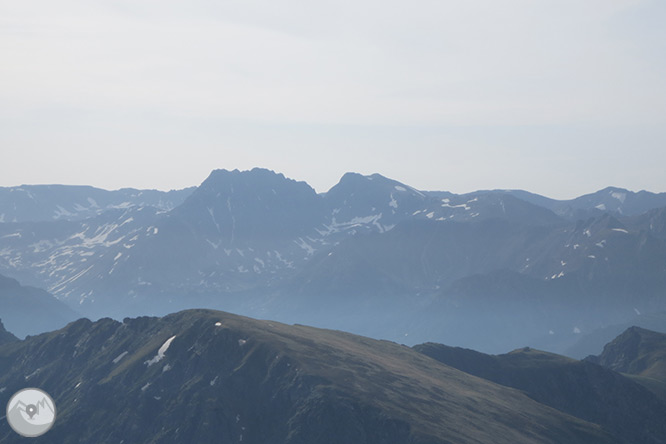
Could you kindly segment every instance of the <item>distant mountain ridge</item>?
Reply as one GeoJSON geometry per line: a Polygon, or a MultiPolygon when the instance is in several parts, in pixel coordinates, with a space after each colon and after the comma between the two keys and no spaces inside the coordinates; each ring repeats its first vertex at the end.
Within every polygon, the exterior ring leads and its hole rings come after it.
{"type": "Polygon", "coordinates": [[[12,340],[14,334],[21,337],[31,334],[43,333],[60,327],[78,318],[78,313],[45,291],[37,288],[22,286],[16,280],[0,275],[0,314],[10,333],[5,330],[4,326],[0,323],[0,342],[12,340]]]}
{"type": "Polygon", "coordinates": [[[4,326],[1,319],[0,321],[0,345],[4,344],[5,343],[14,341],[18,339],[12,333],[7,331],[4,326]]]}
{"type": "Polygon", "coordinates": [[[663,196],[609,188],[566,204],[586,217],[577,220],[548,199],[520,192],[482,191],[463,195],[421,191],[382,176],[348,173],[327,193],[318,194],[308,185],[264,169],[245,171],[217,170],[170,211],[145,202],[107,210],[86,219],[0,223],[0,271],[19,280],[23,284],[43,288],[90,317],[161,314],[193,307],[207,307],[293,322],[307,322],[410,343],[434,339],[489,351],[503,351],[528,344],[560,352],[572,346],[583,335],[604,327],[630,321],[638,314],[651,314],[666,310],[666,213],[655,207],[663,196]],[[640,208],[652,208],[646,213],[628,217],[640,208]],[[622,200],[612,193],[625,193],[622,200]],[[595,208],[604,203],[606,211],[595,208]]]}
{"type": "Polygon", "coordinates": [[[166,192],[154,190],[140,190],[129,188],[113,191],[109,191],[88,186],[52,185],[23,185],[15,187],[0,187],[0,223],[13,222],[31,222],[61,220],[81,220],[95,216],[112,209],[126,209],[132,207],[151,206],[163,211],[168,211],[181,204],[188,195],[193,191],[194,187],[166,192]]]}
{"type": "Polygon", "coordinates": [[[666,193],[654,193],[644,190],[633,192],[622,188],[608,187],[594,193],[588,194],[569,200],[557,200],[538,195],[521,190],[509,190],[503,191],[521,199],[549,209],[559,215],[569,219],[577,219],[595,216],[607,212],[619,216],[636,216],[656,208],[666,207],[666,193]]]}

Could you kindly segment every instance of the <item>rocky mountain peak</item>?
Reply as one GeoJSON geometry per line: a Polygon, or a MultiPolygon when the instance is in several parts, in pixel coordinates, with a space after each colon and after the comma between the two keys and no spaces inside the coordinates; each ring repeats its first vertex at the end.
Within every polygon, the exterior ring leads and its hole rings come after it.
{"type": "MultiPolygon", "coordinates": [[[[618,372],[634,374],[642,374],[648,369],[660,360],[666,359],[666,334],[656,332],[635,326],[632,326],[626,330],[619,336],[605,346],[601,355],[588,357],[587,360],[591,361],[618,372]]],[[[659,364],[665,365],[666,361],[659,364]]]]}
{"type": "Polygon", "coordinates": [[[177,217],[203,229],[208,236],[226,239],[231,243],[237,240],[253,238],[254,239],[275,235],[293,236],[302,233],[318,223],[321,216],[321,200],[313,188],[304,182],[298,182],[270,170],[256,168],[250,171],[229,170],[215,170],[183,204],[171,213],[177,217]]]}

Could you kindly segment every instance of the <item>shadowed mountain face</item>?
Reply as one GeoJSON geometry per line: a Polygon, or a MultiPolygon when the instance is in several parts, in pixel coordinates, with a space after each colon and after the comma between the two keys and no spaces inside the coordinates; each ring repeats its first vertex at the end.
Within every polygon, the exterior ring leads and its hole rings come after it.
{"type": "Polygon", "coordinates": [[[0,321],[0,345],[17,340],[17,338],[11,333],[6,330],[1,320],[0,321]]]}
{"type": "Polygon", "coordinates": [[[666,403],[644,387],[619,374],[589,362],[578,361],[561,356],[526,348],[502,355],[487,355],[475,351],[428,343],[415,346],[414,349],[452,367],[499,384],[522,390],[534,400],[580,418],[600,425],[606,430],[618,436],[628,443],[666,443],[666,424],[663,420],[666,415],[666,403]]]}
{"type": "Polygon", "coordinates": [[[328,193],[318,194],[308,185],[264,169],[245,171],[215,170],[196,190],[148,199],[148,191],[105,204],[96,197],[71,198],[69,187],[15,188],[0,205],[0,214],[7,214],[26,199],[42,204],[41,192],[69,212],[81,210],[74,217],[42,217],[35,221],[0,222],[0,272],[27,285],[42,288],[90,318],[160,315],[192,307],[207,307],[290,322],[304,322],[412,344],[432,340],[466,346],[498,353],[528,344],[563,353],[589,333],[666,311],[666,246],[664,212],[659,209],[663,196],[612,188],[565,203],[523,192],[481,191],[462,195],[420,191],[380,175],[346,174],[328,193]],[[582,217],[572,217],[565,204],[582,217]]]}
{"type": "MultiPolygon", "coordinates": [[[[262,321],[206,310],[191,310],[160,318],[126,319],[121,323],[106,318],[94,323],[82,319],[61,330],[0,346],[0,403],[26,383],[43,388],[53,396],[59,412],[54,428],[35,442],[56,442],[209,443],[216,442],[325,444],[342,443],[508,443],[612,443],[620,442],[596,426],[544,406],[517,391],[468,375],[404,346],[334,331],[262,321]]],[[[0,442],[23,442],[4,425],[0,430],[0,442]]]]}
{"type": "Polygon", "coordinates": [[[648,388],[664,399],[666,399],[666,334],[656,332],[637,327],[631,327],[603,348],[603,352],[598,356],[588,356],[586,360],[632,377],[637,382],[648,388]]]}
{"type": "MultiPolygon", "coordinates": [[[[0,314],[10,331],[20,337],[24,337],[29,334],[33,335],[59,328],[79,317],[77,313],[45,291],[37,288],[21,286],[16,280],[0,275],[0,314]]],[[[0,332],[0,336],[5,333],[4,328],[0,332]]]]}
{"type": "Polygon", "coordinates": [[[666,334],[656,332],[637,327],[631,327],[610,343],[605,346],[602,354],[596,357],[589,357],[588,360],[618,372],[649,377],[666,382],[666,334]]]}

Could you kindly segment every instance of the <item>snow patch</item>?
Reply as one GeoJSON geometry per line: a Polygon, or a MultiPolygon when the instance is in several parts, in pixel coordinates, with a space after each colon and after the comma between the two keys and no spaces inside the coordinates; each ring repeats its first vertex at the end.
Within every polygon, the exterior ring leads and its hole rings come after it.
{"type": "Polygon", "coordinates": [[[314,254],[316,250],[304,240],[302,239],[304,238],[299,238],[298,241],[294,241],[300,248],[306,251],[308,256],[310,256],[314,254]]]}
{"type": "Polygon", "coordinates": [[[57,211],[56,209],[55,214],[53,217],[54,219],[58,219],[63,216],[71,216],[75,215],[61,207],[63,206],[57,205],[57,211]]]}
{"type": "Polygon", "coordinates": [[[128,351],[124,351],[114,359],[112,360],[113,364],[116,364],[122,360],[128,353],[128,351]]]}
{"type": "Polygon", "coordinates": [[[391,199],[389,203],[389,206],[393,207],[395,209],[399,208],[398,207],[398,203],[396,199],[394,197],[392,193],[391,192],[390,198],[391,196],[391,199]]]}
{"type": "Polygon", "coordinates": [[[117,261],[121,256],[122,258],[122,253],[120,252],[114,257],[114,261],[117,261]]]}
{"type": "Polygon", "coordinates": [[[407,190],[407,189],[401,186],[396,185],[394,188],[399,191],[406,192],[407,190]]]}
{"type": "Polygon", "coordinates": [[[581,332],[581,331],[578,327],[574,327],[573,329],[573,333],[576,334],[580,334],[581,332]]]}
{"type": "Polygon", "coordinates": [[[214,379],[209,382],[210,386],[214,386],[218,380],[219,376],[216,376],[214,379]]]}
{"type": "Polygon", "coordinates": [[[213,222],[215,225],[217,229],[218,233],[221,233],[220,227],[214,215],[214,211],[212,207],[207,207],[207,209],[211,217],[213,222]]]}
{"type": "Polygon", "coordinates": [[[600,210],[605,212],[606,208],[605,204],[601,203],[601,204],[595,206],[595,208],[600,210]]]}
{"type": "Polygon", "coordinates": [[[34,371],[34,372],[29,375],[25,376],[25,380],[27,381],[28,380],[34,376],[40,373],[41,372],[41,367],[34,371]]]}
{"type": "Polygon", "coordinates": [[[625,229],[617,228],[613,228],[612,231],[620,232],[623,233],[628,234],[629,232],[625,229]]]}
{"type": "Polygon", "coordinates": [[[218,321],[218,322],[215,323],[216,328],[217,327],[221,327],[222,325],[222,323],[218,321]]]}
{"type": "Polygon", "coordinates": [[[614,198],[618,200],[622,203],[624,203],[626,198],[626,193],[619,192],[615,192],[611,191],[610,195],[614,198]]]}
{"type": "Polygon", "coordinates": [[[163,359],[164,359],[166,351],[167,351],[170,346],[172,342],[176,337],[175,335],[165,341],[165,342],[159,349],[156,355],[151,359],[144,362],[144,364],[148,365],[149,367],[154,364],[155,364],[163,359]]]}
{"type": "Polygon", "coordinates": [[[206,239],[206,241],[213,249],[217,250],[219,246],[221,243],[221,241],[217,243],[217,244],[208,239],[206,239]]]}
{"type": "Polygon", "coordinates": [[[144,392],[150,387],[151,383],[149,382],[145,384],[141,389],[142,392],[144,392]]]}
{"type": "Polygon", "coordinates": [[[442,203],[441,205],[442,207],[451,208],[462,208],[467,211],[471,209],[467,204],[453,205],[448,204],[450,203],[442,203]]]}
{"type": "Polygon", "coordinates": [[[635,313],[640,316],[641,314],[641,312],[636,308],[634,308],[635,313]]]}

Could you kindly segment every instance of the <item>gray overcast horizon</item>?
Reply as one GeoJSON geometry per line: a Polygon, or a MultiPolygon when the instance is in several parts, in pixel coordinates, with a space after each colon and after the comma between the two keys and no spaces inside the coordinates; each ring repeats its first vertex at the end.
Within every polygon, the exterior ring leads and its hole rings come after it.
{"type": "Polygon", "coordinates": [[[174,189],[200,184],[213,169],[270,168],[293,179],[306,181],[319,192],[327,191],[345,172],[378,173],[420,189],[466,192],[482,189],[519,188],[556,198],[570,198],[611,186],[666,192],[666,4],[663,0],[416,0],[412,2],[389,0],[286,1],[244,0],[102,0],[22,1],[0,0],[0,147],[0,186],[43,183],[84,184],[109,189],[124,187],[174,189]]]}

